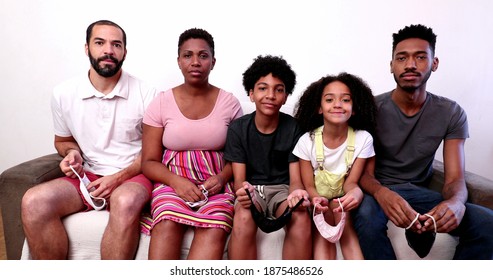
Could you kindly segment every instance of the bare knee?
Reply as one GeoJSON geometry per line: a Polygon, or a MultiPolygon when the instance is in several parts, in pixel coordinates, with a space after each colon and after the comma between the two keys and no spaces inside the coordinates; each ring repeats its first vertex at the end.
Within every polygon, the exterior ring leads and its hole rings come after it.
{"type": "Polygon", "coordinates": [[[117,188],[112,194],[110,198],[110,211],[115,213],[119,216],[129,218],[132,220],[139,219],[142,209],[145,204],[149,200],[149,196],[146,190],[141,187],[129,188],[130,187],[122,188],[117,188]]]}
{"type": "Polygon", "coordinates": [[[233,229],[232,234],[237,236],[241,235],[244,238],[251,238],[256,236],[257,227],[251,215],[250,209],[246,209],[238,205],[235,210],[233,225],[233,229]]]}
{"type": "Polygon", "coordinates": [[[27,223],[46,220],[50,216],[54,216],[55,214],[54,209],[51,205],[55,205],[56,201],[54,201],[48,196],[43,193],[36,188],[31,188],[26,192],[22,198],[21,205],[21,214],[23,222],[27,222],[27,223]]]}
{"type": "Polygon", "coordinates": [[[293,211],[291,219],[288,225],[288,234],[294,238],[299,240],[306,239],[311,237],[312,225],[311,217],[307,211],[303,210],[304,211],[293,211]]]}

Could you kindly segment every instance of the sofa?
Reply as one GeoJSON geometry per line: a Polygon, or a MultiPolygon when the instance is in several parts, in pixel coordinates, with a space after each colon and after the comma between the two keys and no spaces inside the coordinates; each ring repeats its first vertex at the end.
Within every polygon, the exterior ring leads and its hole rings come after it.
{"type": "MultiPolygon", "coordinates": [[[[7,252],[7,258],[13,260],[30,259],[29,249],[25,242],[20,216],[20,204],[23,194],[32,186],[51,179],[63,176],[58,167],[61,157],[57,154],[50,154],[20,164],[4,171],[0,176],[0,203],[3,219],[7,252]]],[[[83,213],[77,213],[63,219],[69,236],[69,259],[100,259],[99,247],[102,234],[108,219],[108,211],[92,211],[83,213]]],[[[469,201],[493,209],[493,181],[470,172],[466,172],[466,180],[469,193],[469,201]]],[[[266,234],[259,230],[257,234],[259,259],[281,260],[284,229],[270,234],[266,234]]],[[[402,228],[397,228],[389,221],[389,235],[397,255],[398,259],[421,259],[408,246],[402,228]]],[[[431,252],[425,259],[451,259],[454,253],[457,239],[449,235],[439,233],[431,252]]],[[[432,188],[438,191],[443,183],[443,164],[435,160],[432,188]]],[[[142,233],[139,246],[135,259],[147,259],[147,254],[150,238],[142,233]]],[[[182,259],[186,258],[193,235],[193,230],[188,230],[185,235],[181,255],[182,259]]],[[[342,255],[338,247],[338,259],[342,259],[342,255]]],[[[227,245],[223,257],[227,258],[227,245]]]]}

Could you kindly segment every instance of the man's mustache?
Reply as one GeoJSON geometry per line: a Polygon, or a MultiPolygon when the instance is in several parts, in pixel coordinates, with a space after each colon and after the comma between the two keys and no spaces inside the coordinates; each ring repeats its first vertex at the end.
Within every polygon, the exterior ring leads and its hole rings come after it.
{"type": "Polygon", "coordinates": [[[110,55],[105,55],[103,56],[99,58],[98,57],[98,62],[99,62],[109,59],[116,64],[118,63],[118,60],[114,57],[110,55]]]}

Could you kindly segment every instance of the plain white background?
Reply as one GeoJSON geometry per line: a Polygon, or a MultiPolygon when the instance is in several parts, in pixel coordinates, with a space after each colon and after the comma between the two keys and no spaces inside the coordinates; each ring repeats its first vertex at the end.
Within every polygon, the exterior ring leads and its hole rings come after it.
{"type": "MultiPolygon", "coordinates": [[[[493,2],[489,0],[465,1],[456,0],[372,1],[359,0],[283,1],[252,0],[248,1],[162,1],[90,0],[78,1],[50,0],[0,0],[0,118],[1,122],[0,147],[0,172],[21,162],[54,152],[52,119],[49,103],[53,87],[67,78],[86,72],[90,65],[84,51],[86,27],[92,22],[101,19],[113,20],[126,30],[128,38],[128,55],[123,67],[127,71],[163,90],[181,83],[182,77],[176,62],[178,36],[187,28],[198,27],[208,30],[215,39],[217,64],[210,77],[212,83],[234,93],[242,102],[248,100],[241,83],[242,74],[256,56],[262,54],[282,55],[290,63],[297,74],[298,82],[285,110],[289,111],[296,102],[300,93],[312,82],[324,75],[346,71],[360,76],[366,80],[376,94],[393,89],[395,84],[389,70],[391,55],[392,34],[407,25],[419,23],[432,27],[438,36],[436,54],[440,61],[438,70],[432,75],[428,84],[429,91],[458,101],[468,114],[471,138],[466,141],[466,169],[493,179],[492,109],[493,97],[491,86],[493,71],[491,60],[493,25],[491,14],[493,2]]],[[[442,159],[440,151],[436,157],[442,159]]]]}

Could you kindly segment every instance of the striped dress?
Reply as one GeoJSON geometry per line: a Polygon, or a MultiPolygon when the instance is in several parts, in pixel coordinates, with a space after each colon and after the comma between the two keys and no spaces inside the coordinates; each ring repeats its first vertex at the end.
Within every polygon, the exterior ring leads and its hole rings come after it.
{"type": "MultiPolygon", "coordinates": [[[[223,151],[229,125],[232,121],[243,114],[240,103],[233,94],[220,89],[215,105],[211,113],[206,117],[195,120],[189,119],[182,114],[176,102],[172,89],[159,94],[151,103],[146,110],[143,121],[147,125],[164,128],[162,143],[165,148],[162,163],[173,173],[188,179],[196,185],[202,184],[209,178],[221,172],[224,166],[223,151]]],[[[225,185],[222,192],[208,197],[207,203],[200,207],[192,208],[187,205],[183,199],[178,196],[173,188],[159,182],[155,182],[150,205],[150,214],[145,215],[141,220],[141,231],[148,234],[156,224],[164,220],[169,220],[194,227],[209,228],[221,228],[229,233],[232,228],[234,195],[231,182],[225,185]]]]}
{"type": "MultiPolygon", "coordinates": [[[[234,203],[234,196],[231,183],[227,183],[222,193],[208,197],[208,202],[204,205],[198,208],[192,208],[187,205],[184,200],[177,195],[173,188],[169,186],[161,184],[156,184],[152,193],[151,208],[151,217],[145,215],[141,221],[141,231],[149,235],[151,230],[156,224],[165,219],[196,227],[211,228],[221,228],[230,233],[232,227],[234,203]]],[[[166,150],[163,157],[163,163],[174,173],[188,179],[195,184],[201,184],[210,177],[217,174],[222,170],[224,163],[222,157],[222,152],[212,151],[176,151],[166,150]]]]}

